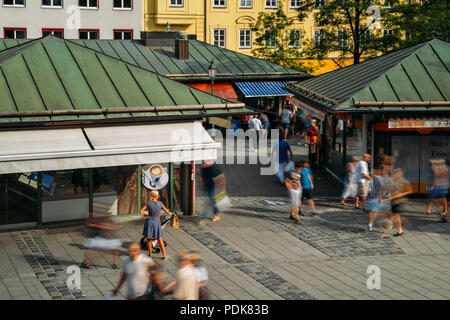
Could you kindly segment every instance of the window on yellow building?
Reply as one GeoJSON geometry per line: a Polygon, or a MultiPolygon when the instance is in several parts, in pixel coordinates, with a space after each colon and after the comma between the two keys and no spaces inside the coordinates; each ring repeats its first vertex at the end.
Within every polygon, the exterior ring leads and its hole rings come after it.
{"type": "Polygon", "coordinates": [[[322,45],[323,45],[324,37],[325,37],[324,30],[322,29],[318,29],[314,30],[314,47],[318,47],[322,45]]]}
{"type": "Polygon", "coordinates": [[[217,46],[218,47],[225,48],[226,46],[226,30],[224,29],[214,29],[213,32],[213,45],[217,46]]]}
{"type": "Polygon", "coordinates": [[[240,8],[252,8],[252,0],[240,0],[240,8]]]}
{"type": "Polygon", "coordinates": [[[315,0],[315,8],[318,9],[326,5],[326,0],[315,0]]]}
{"type": "Polygon", "coordinates": [[[290,3],[290,8],[299,8],[301,7],[302,1],[300,0],[291,0],[290,3]]]}
{"type": "Polygon", "coordinates": [[[383,32],[383,36],[385,37],[392,36],[393,34],[393,30],[391,29],[384,29],[383,32]]]}
{"type": "Polygon", "coordinates": [[[184,5],[184,1],[182,0],[170,0],[170,6],[173,7],[183,7],[184,5]]]}
{"type": "Polygon", "coordinates": [[[338,31],[338,37],[339,47],[342,48],[347,48],[349,43],[349,33],[347,29],[341,29],[339,30],[338,31]]]}
{"type": "Polygon", "coordinates": [[[275,31],[266,31],[266,47],[269,48],[276,48],[276,38],[277,36],[275,31]]]}
{"type": "Polygon", "coordinates": [[[290,33],[290,38],[291,40],[289,46],[291,48],[300,48],[301,46],[301,30],[295,29],[297,30],[291,30],[290,33]]]}
{"type": "Polygon", "coordinates": [[[277,8],[278,6],[278,1],[276,0],[266,0],[265,3],[265,7],[268,8],[277,8]]]}
{"type": "Polygon", "coordinates": [[[384,8],[392,8],[392,4],[391,1],[384,1],[384,8]]]}
{"type": "Polygon", "coordinates": [[[238,32],[240,32],[240,37],[239,48],[251,48],[251,30],[249,29],[242,29],[238,32]]]}
{"type": "Polygon", "coordinates": [[[213,3],[213,7],[218,7],[222,8],[226,7],[226,0],[214,0],[213,3]]]}

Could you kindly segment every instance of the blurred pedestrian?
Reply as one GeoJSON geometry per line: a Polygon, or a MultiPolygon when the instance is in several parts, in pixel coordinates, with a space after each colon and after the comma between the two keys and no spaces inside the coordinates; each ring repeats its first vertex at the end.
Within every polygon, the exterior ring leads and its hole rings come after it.
{"type": "Polygon", "coordinates": [[[164,289],[165,293],[173,292],[173,298],[177,300],[198,300],[199,296],[198,284],[197,275],[194,265],[192,262],[190,254],[192,254],[187,250],[182,250],[177,255],[177,259],[179,264],[179,268],[176,275],[176,280],[168,284],[164,289]]]}
{"type": "Polygon", "coordinates": [[[288,171],[286,175],[285,182],[289,195],[290,199],[290,218],[296,221],[297,223],[304,224],[302,220],[300,219],[299,214],[301,209],[302,193],[302,188],[300,180],[301,176],[301,171],[302,167],[300,162],[297,162],[292,170],[288,171]]]}
{"type": "Polygon", "coordinates": [[[242,128],[244,132],[248,130],[249,126],[250,116],[246,115],[244,115],[240,117],[241,127],[242,128]]]}
{"type": "Polygon", "coordinates": [[[147,301],[148,300],[164,300],[164,276],[162,272],[161,271],[161,266],[159,263],[155,263],[150,269],[150,287],[146,296],[147,301]]]}
{"type": "Polygon", "coordinates": [[[268,137],[268,133],[270,129],[270,123],[269,119],[267,115],[261,111],[259,113],[259,118],[263,126],[263,133],[262,138],[265,139],[268,137]]]}
{"type": "Polygon", "coordinates": [[[371,159],[371,156],[368,154],[364,154],[358,162],[356,168],[355,174],[355,178],[357,185],[357,195],[355,201],[355,209],[360,209],[360,201],[362,205],[362,209],[366,209],[366,199],[368,191],[368,183],[371,178],[369,174],[368,163],[371,159]]]}
{"type": "Polygon", "coordinates": [[[289,161],[293,161],[293,153],[289,144],[286,139],[281,135],[279,135],[279,142],[274,143],[272,151],[272,157],[277,163],[277,175],[279,179],[281,184],[284,185],[285,181],[284,172],[285,174],[285,168],[289,161]]]}
{"type": "Polygon", "coordinates": [[[208,281],[209,279],[207,269],[203,266],[202,266],[200,262],[201,260],[201,256],[195,253],[190,253],[188,257],[194,265],[198,284],[199,296],[199,300],[211,300],[211,297],[209,291],[207,287],[208,281]]]}
{"type": "Polygon", "coordinates": [[[311,124],[306,130],[308,138],[309,144],[309,150],[308,154],[310,163],[314,168],[317,167],[318,163],[318,145],[319,127],[317,119],[312,119],[311,124]]]}
{"type": "Polygon", "coordinates": [[[409,182],[403,177],[403,173],[402,169],[398,168],[393,170],[392,175],[392,193],[390,198],[391,202],[393,216],[392,219],[397,229],[397,233],[393,236],[402,236],[403,232],[400,213],[404,210],[404,204],[406,203],[408,195],[413,193],[413,190],[409,182]]]}
{"type": "Polygon", "coordinates": [[[390,175],[391,166],[382,164],[380,170],[374,170],[374,173],[372,181],[372,189],[371,196],[368,202],[367,211],[368,209],[369,218],[368,227],[369,231],[373,231],[373,225],[376,219],[381,216],[387,221],[386,229],[390,229],[392,226],[391,214],[392,216],[391,201],[390,199],[392,191],[392,183],[390,175]]]}
{"type": "Polygon", "coordinates": [[[447,196],[449,188],[449,170],[445,160],[430,160],[430,166],[432,170],[433,174],[433,183],[431,187],[431,197],[428,203],[427,208],[425,214],[430,215],[432,209],[433,203],[438,206],[442,205],[441,222],[447,222],[448,207],[447,196]]]}
{"type": "Polygon", "coordinates": [[[207,193],[208,199],[209,201],[206,203],[203,216],[200,222],[199,221],[199,226],[204,226],[209,218],[210,216],[210,208],[213,207],[213,216],[211,219],[212,223],[221,219],[216,197],[218,191],[223,189],[223,185],[225,182],[225,177],[223,172],[215,162],[214,160],[206,161],[204,160],[200,169],[201,177],[201,183],[204,189],[207,193]]]}
{"type": "Polygon", "coordinates": [[[112,292],[113,296],[116,296],[125,282],[127,283],[127,298],[130,300],[142,300],[146,298],[150,282],[150,269],[154,264],[153,260],[141,253],[139,242],[132,242],[128,249],[128,257],[123,261],[122,272],[118,285],[112,292]]]}
{"type": "MultiPolygon", "coordinates": [[[[300,180],[303,192],[302,193],[302,201],[304,197],[305,198],[307,199],[307,202],[312,211],[312,215],[316,215],[316,211],[315,204],[313,200],[313,193],[314,185],[312,172],[310,168],[310,164],[308,160],[303,160],[301,163],[301,176],[300,180]]],[[[299,209],[301,213],[302,207],[302,202],[300,202],[300,206],[299,209]]]]}
{"type": "Polygon", "coordinates": [[[282,132],[283,132],[284,139],[287,139],[291,120],[292,116],[292,113],[289,108],[289,105],[285,105],[284,109],[282,111],[280,116],[281,118],[280,124],[282,132]]]}
{"type": "Polygon", "coordinates": [[[301,109],[300,108],[297,110],[296,119],[296,123],[295,121],[296,127],[296,131],[298,132],[298,136],[297,145],[303,145],[307,146],[307,144],[305,142],[305,134],[306,130],[305,123],[305,112],[301,109]]]}
{"type": "Polygon", "coordinates": [[[152,254],[152,240],[157,239],[161,250],[163,255],[162,260],[165,260],[169,258],[166,254],[165,247],[163,240],[163,233],[160,220],[161,210],[162,210],[168,215],[173,215],[164,205],[159,199],[159,193],[157,190],[153,190],[150,195],[151,200],[144,205],[141,210],[139,214],[146,218],[143,231],[143,235],[147,238],[148,254],[151,258],[152,254]],[[148,214],[145,214],[145,211],[148,211],[148,214]]]}
{"type": "Polygon", "coordinates": [[[94,267],[88,263],[89,256],[93,250],[99,251],[113,255],[113,262],[112,269],[120,269],[118,262],[118,255],[119,249],[122,244],[120,240],[111,238],[109,231],[121,229],[113,223],[110,216],[97,215],[95,217],[88,219],[86,227],[88,237],[84,244],[85,250],[84,259],[81,265],[82,268],[93,269],[94,267]]]}
{"type": "Polygon", "coordinates": [[[295,110],[293,111],[292,112],[292,116],[290,120],[290,135],[295,136],[296,121],[297,113],[295,110]]]}
{"type": "Polygon", "coordinates": [[[346,176],[345,186],[341,197],[341,202],[339,203],[346,206],[349,205],[345,202],[348,197],[355,198],[356,198],[357,193],[358,189],[356,179],[356,168],[358,163],[358,159],[356,157],[352,157],[351,161],[348,162],[345,170],[346,176]]]}
{"type": "Polygon", "coordinates": [[[254,117],[250,120],[249,127],[250,131],[251,129],[250,138],[251,142],[252,140],[252,145],[255,152],[258,152],[258,141],[260,137],[260,135],[263,129],[263,126],[260,120],[259,118],[258,120],[258,115],[254,115],[254,117]]]}

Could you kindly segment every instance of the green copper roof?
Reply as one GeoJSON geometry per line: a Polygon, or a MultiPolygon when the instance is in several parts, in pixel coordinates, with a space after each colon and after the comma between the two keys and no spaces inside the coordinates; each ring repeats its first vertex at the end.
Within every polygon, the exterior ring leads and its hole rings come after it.
{"type": "MultiPolygon", "coordinates": [[[[450,101],[450,43],[435,39],[418,45],[400,50],[351,66],[324,74],[317,77],[290,85],[288,90],[310,99],[325,107],[338,111],[363,111],[354,106],[354,102],[407,102],[450,101]]],[[[365,108],[389,111],[450,111],[450,107],[434,106],[385,106],[365,108]]]]}
{"type": "MultiPolygon", "coordinates": [[[[52,37],[47,37],[25,42],[18,46],[14,46],[0,52],[0,113],[59,110],[93,110],[113,108],[123,108],[165,106],[180,106],[179,110],[173,111],[112,113],[80,115],[64,115],[6,118],[0,116],[0,122],[7,123],[45,121],[101,120],[158,117],[181,117],[191,115],[224,114],[228,115],[251,111],[245,108],[229,109],[224,106],[222,110],[182,110],[187,106],[194,105],[198,106],[214,104],[221,105],[234,103],[211,95],[137,66],[80,45],[70,41],[52,37]]],[[[2,42],[5,46],[10,44],[5,38],[2,42]]]]}
{"type": "MultiPolygon", "coordinates": [[[[141,40],[68,40],[73,42],[142,68],[163,75],[185,75],[176,77],[176,79],[185,81],[194,80],[204,80],[209,81],[208,72],[210,61],[214,60],[218,73],[218,79],[225,79],[248,80],[259,78],[275,80],[280,79],[299,79],[312,77],[307,74],[250,56],[195,40],[189,40],[189,59],[185,60],[176,59],[173,47],[146,47],[141,40]]],[[[29,41],[29,40],[0,39],[0,50],[29,41]]]]}

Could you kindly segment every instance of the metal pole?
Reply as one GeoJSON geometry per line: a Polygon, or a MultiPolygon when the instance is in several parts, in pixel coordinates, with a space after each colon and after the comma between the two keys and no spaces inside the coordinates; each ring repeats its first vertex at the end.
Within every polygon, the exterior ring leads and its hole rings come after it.
{"type": "Polygon", "coordinates": [[[212,95],[214,95],[214,78],[212,78],[212,95]]]}

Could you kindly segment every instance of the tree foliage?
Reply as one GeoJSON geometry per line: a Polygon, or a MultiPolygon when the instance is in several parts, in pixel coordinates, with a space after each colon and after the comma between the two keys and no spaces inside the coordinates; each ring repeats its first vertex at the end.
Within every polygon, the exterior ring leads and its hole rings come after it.
{"type": "Polygon", "coordinates": [[[399,33],[405,34],[400,40],[401,47],[414,45],[436,37],[446,41],[450,41],[450,13],[448,0],[416,0],[414,1],[396,1],[391,10],[391,14],[387,16],[384,22],[387,27],[394,30],[399,33]]]}
{"type": "Polygon", "coordinates": [[[302,55],[298,47],[295,47],[295,43],[300,41],[300,37],[298,33],[292,31],[292,26],[294,23],[294,19],[287,16],[282,7],[281,1],[278,1],[278,7],[276,11],[270,13],[260,12],[256,22],[251,25],[251,29],[255,34],[254,48],[252,52],[253,55],[271,62],[280,64],[286,67],[302,71],[311,71],[311,69],[306,67],[298,60],[302,55]]]}
{"type": "Polygon", "coordinates": [[[381,27],[383,15],[390,15],[389,11],[383,12],[377,9],[381,7],[380,1],[357,0],[303,0],[302,5],[299,9],[299,18],[302,22],[312,14],[314,19],[314,28],[320,31],[320,35],[316,34],[313,38],[304,42],[304,51],[307,57],[322,59],[330,56],[342,58],[353,58],[353,63],[358,64],[362,57],[369,57],[384,53],[398,47],[399,37],[401,35],[395,33],[384,35],[381,27]]]}

